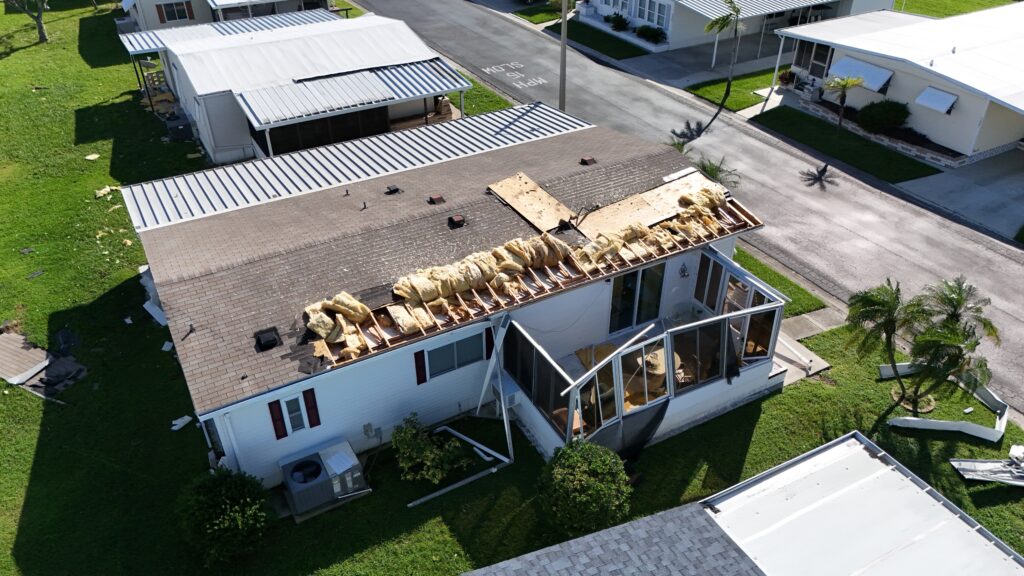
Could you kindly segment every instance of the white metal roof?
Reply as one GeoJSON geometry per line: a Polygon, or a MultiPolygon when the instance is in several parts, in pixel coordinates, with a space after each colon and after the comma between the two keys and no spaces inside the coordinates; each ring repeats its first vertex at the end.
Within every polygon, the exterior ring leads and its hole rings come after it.
{"type": "Polygon", "coordinates": [[[905,576],[911,573],[931,576],[962,576],[970,574],[1005,576],[1024,574],[1024,559],[988,531],[862,435],[854,432],[705,500],[710,515],[757,564],[768,576],[833,576],[861,574],[876,576],[905,576]]]}
{"type": "Polygon", "coordinates": [[[844,43],[849,38],[868,33],[880,31],[930,20],[928,17],[912,14],[887,10],[879,10],[860,14],[824,20],[814,23],[779,29],[775,31],[777,35],[827,44],[831,45],[844,43]]]}
{"type": "Polygon", "coordinates": [[[259,130],[276,125],[308,120],[313,117],[349,112],[358,109],[424,98],[469,89],[472,85],[440,58],[427,61],[362,71],[301,82],[268,87],[236,94],[236,98],[254,128],[259,130]]]}
{"type": "Polygon", "coordinates": [[[275,2],[277,0],[207,0],[207,4],[214,10],[253,5],[271,3],[275,2]]]}
{"type": "Polygon", "coordinates": [[[129,53],[133,55],[157,52],[165,49],[167,42],[179,42],[221,36],[241,34],[263,30],[296,26],[318,22],[325,22],[339,19],[336,15],[324,9],[316,9],[281,14],[163,29],[120,34],[119,38],[129,53]]]}
{"type": "Polygon", "coordinates": [[[863,81],[863,87],[872,91],[879,92],[889,81],[893,75],[893,71],[877,66],[849,56],[845,56],[832,63],[829,72],[829,76],[836,77],[860,77],[863,81]]]}
{"type": "Polygon", "coordinates": [[[433,59],[439,57],[402,21],[368,14],[355,19],[339,19],[293,27],[257,31],[252,33],[167,43],[167,49],[177,57],[182,71],[188,78],[197,95],[228,91],[235,93],[302,80],[433,59]]]}
{"type": "Polygon", "coordinates": [[[238,209],[465,157],[589,128],[590,124],[541,103],[534,103],[496,112],[297,152],[124,187],[122,191],[128,212],[137,231],[141,231],[238,209]]]}
{"type": "Polygon", "coordinates": [[[856,16],[780,30],[777,34],[830,44],[855,51],[909,63],[965,89],[983,95],[1024,115],[1024,32],[1024,3],[1014,3],[942,19],[924,19],[901,26],[836,38],[833,28],[823,28],[825,24],[840,25],[847,22],[855,22],[856,16]]]}
{"type": "MultiPolygon", "coordinates": [[[[794,9],[798,9],[813,6],[832,4],[831,0],[735,0],[741,11],[741,19],[794,9]]],[[[725,3],[721,0],[677,0],[678,3],[708,18],[713,19],[728,13],[725,3]]]]}

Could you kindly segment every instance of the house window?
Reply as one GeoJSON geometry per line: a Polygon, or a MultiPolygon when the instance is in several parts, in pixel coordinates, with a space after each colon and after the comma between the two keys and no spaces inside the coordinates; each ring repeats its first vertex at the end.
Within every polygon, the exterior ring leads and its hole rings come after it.
{"type": "Polygon", "coordinates": [[[638,9],[638,17],[648,23],[660,27],[665,28],[668,5],[652,0],[639,0],[638,9]]]}
{"type": "Polygon", "coordinates": [[[288,430],[290,434],[306,428],[306,418],[300,395],[284,400],[284,404],[286,413],[286,421],[288,424],[288,430]]]}
{"type": "Polygon", "coordinates": [[[718,312],[718,303],[724,269],[722,265],[705,254],[702,254],[698,270],[698,273],[694,296],[696,300],[700,302],[708,309],[713,312],[718,312]]]}
{"type": "Polygon", "coordinates": [[[169,22],[188,20],[190,20],[191,6],[186,6],[186,2],[173,2],[159,5],[162,10],[164,17],[164,21],[169,22]]]}
{"type": "Polygon", "coordinates": [[[651,267],[619,276],[613,280],[609,332],[616,332],[657,318],[659,314],[665,265],[662,263],[651,267]]]}
{"type": "Polygon", "coordinates": [[[433,378],[445,373],[470,365],[483,359],[484,355],[482,334],[478,334],[444,346],[427,351],[429,376],[433,378]]]}

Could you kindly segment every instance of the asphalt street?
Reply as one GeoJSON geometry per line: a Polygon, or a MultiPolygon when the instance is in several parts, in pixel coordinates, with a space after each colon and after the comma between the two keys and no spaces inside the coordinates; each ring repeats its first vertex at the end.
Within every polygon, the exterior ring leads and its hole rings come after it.
{"type": "MultiPolygon", "coordinates": [[[[916,291],[926,284],[963,273],[991,299],[990,315],[1002,332],[1003,346],[985,348],[994,372],[993,389],[1020,412],[1024,406],[1024,253],[991,238],[885,192],[882,188],[837,171],[838,183],[825,191],[805,186],[798,173],[822,162],[816,158],[760,131],[736,117],[723,115],[711,130],[694,145],[695,152],[725,158],[743,177],[734,193],[766,223],[765,228],[744,238],[843,301],[853,292],[883,282],[887,276],[902,282],[906,290],[916,291]]],[[[404,20],[429,44],[489,84],[521,102],[541,101],[557,105],[559,45],[555,40],[465,0],[360,0],[370,11],[404,20]]],[[[670,129],[680,127],[685,120],[707,119],[713,110],[705,103],[671,93],[645,81],[595,62],[570,49],[568,61],[567,111],[586,120],[655,141],[668,142],[670,129]]]]}

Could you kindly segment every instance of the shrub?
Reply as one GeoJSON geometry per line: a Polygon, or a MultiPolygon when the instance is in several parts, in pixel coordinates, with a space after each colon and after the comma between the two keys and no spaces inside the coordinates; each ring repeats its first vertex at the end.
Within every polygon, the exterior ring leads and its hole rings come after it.
{"type": "Polygon", "coordinates": [[[1014,237],[1015,240],[1020,243],[1024,244],[1024,226],[1021,226],[1020,228],[1014,237]]]}
{"type": "Polygon", "coordinates": [[[625,16],[617,12],[611,15],[610,20],[611,26],[614,31],[625,31],[629,27],[629,23],[625,16]]]}
{"type": "Polygon", "coordinates": [[[622,461],[617,454],[602,446],[587,442],[575,441],[558,450],[543,470],[540,480],[540,502],[553,526],[568,537],[575,537],[608,527],[625,520],[629,513],[629,499],[632,491],[622,461]]]}
{"type": "Polygon", "coordinates": [[[873,133],[885,133],[902,127],[910,115],[910,111],[905,103],[888,100],[884,100],[861,107],[857,114],[856,121],[863,129],[873,133]]]}
{"type": "Polygon", "coordinates": [[[398,463],[402,471],[401,478],[405,480],[425,480],[437,485],[454,470],[467,467],[469,463],[458,440],[454,438],[448,438],[432,435],[420,424],[414,412],[404,420],[403,424],[396,427],[392,436],[392,445],[395,450],[398,463]]]}
{"type": "Polygon", "coordinates": [[[791,69],[786,69],[779,73],[778,78],[779,83],[785,86],[790,85],[794,83],[796,79],[796,75],[791,69]]]}
{"type": "Polygon", "coordinates": [[[198,477],[185,488],[178,503],[184,539],[202,555],[207,566],[228,560],[252,551],[262,538],[269,516],[267,495],[260,480],[253,476],[218,467],[212,474],[204,474],[198,477]]]}
{"type": "Polygon", "coordinates": [[[667,34],[663,28],[647,25],[643,25],[637,28],[636,33],[637,36],[651,43],[656,44],[663,42],[667,39],[667,34]]]}

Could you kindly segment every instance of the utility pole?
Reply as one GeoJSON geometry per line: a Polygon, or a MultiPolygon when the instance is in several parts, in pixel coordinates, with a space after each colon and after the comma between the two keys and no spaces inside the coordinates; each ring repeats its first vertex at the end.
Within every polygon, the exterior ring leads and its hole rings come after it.
{"type": "Polygon", "coordinates": [[[564,112],[566,109],[566,68],[568,23],[567,25],[568,7],[568,0],[561,0],[561,30],[560,53],[559,99],[559,109],[564,112]]]}

